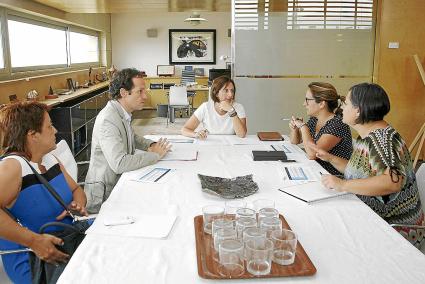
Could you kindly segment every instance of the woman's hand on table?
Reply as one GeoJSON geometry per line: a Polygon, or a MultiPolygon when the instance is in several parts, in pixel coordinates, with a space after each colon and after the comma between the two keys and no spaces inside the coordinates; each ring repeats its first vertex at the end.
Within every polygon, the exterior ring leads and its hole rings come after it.
{"type": "Polygon", "coordinates": [[[205,140],[207,138],[208,134],[209,133],[207,129],[203,129],[203,130],[197,132],[193,132],[195,133],[195,138],[198,139],[205,140]]]}
{"type": "Polygon", "coordinates": [[[329,175],[325,174],[327,175],[322,175],[321,181],[324,186],[329,189],[331,189],[337,191],[343,191],[342,188],[345,181],[344,180],[332,175],[329,175]]]}
{"type": "Polygon", "coordinates": [[[308,146],[313,150],[316,152],[316,157],[323,161],[327,162],[331,162],[333,155],[326,151],[320,148],[314,143],[309,143],[308,146]]]}

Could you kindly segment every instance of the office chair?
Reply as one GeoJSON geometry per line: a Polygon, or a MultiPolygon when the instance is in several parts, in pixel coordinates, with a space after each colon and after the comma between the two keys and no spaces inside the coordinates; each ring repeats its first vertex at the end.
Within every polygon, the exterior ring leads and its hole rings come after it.
{"type": "MultiPolygon", "coordinates": [[[[196,81],[195,78],[195,74],[194,70],[182,70],[181,85],[186,86],[190,85],[194,85],[196,81]]],[[[195,94],[195,92],[193,91],[188,91],[187,94],[192,110],[193,108],[193,102],[195,94]]]]}
{"type": "MultiPolygon", "coordinates": [[[[420,197],[423,212],[425,212],[425,163],[422,163],[416,173],[416,178],[418,189],[419,195],[419,199],[420,197]]],[[[395,228],[398,227],[405,227],[415,229],[424,229],[425,231],[425,226],[414,225],[402,224],[391,224],[391,227],[395,228]]],[[[421,248],[421,252],[425,254],[425,246],[424,244],[421,248]]]]}
{"type": "Polygon", "coordinates": [[[168,98],[168,102],[167,123],[167,127],[169,122],[173,123],[174,121],[174,112],[175,108],[182,109],[188,109],[190,115],[191,106],[188,100],[187,91],[187,90],[186,86],[171,86],[168,98]]]}
{"type": "Polygon", "coordinates": [[[12,284],[12,283],[6,273],[3,266],[2,260],[0,257],[0,283],[5,284],[12,284]]]}

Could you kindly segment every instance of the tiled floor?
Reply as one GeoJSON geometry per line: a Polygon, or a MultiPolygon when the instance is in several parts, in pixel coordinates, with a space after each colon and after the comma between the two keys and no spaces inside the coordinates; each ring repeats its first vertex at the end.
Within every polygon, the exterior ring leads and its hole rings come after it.
{"type": "Polygon", "coordinates": [[[141,136],[149,134],[157,134],[161,135],[170,134],[180,134],[180,130],[184,124],[187,120],[187,118],[176,118],[174,123],[169,123],[167,127],[167,119],[162,117],[157,117],[153,118],[134,119],[132,123],[133,128],[136,133],[141,136]]]}

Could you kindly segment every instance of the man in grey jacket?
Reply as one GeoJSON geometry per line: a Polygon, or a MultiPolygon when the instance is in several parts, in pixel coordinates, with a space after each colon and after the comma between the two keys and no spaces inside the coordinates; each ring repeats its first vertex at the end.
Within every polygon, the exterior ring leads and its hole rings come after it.
{"type": "Polygon", "coordinates": [[[111,99],[105,107],[101,110],[96,119],[93,131],[91,146],[91,157],[88,172],[86,178],[85,192],[87,197],[87,210],[91,213],[98,213],[103,202],[108,198],[122,173],[138,169],[145,166],[155,163],[167,153],[171,147],[165,139],[161,139],[157,142],[152,141],[139,136],[134,133],[131,127],[131,112],[142,109],[145,101],[147,99],[143,74],[139,71],[135,69],[123,69],[113,76],[109,89],[111,99]],[[143,150],[136,152],[136,149],[143,150]]]}

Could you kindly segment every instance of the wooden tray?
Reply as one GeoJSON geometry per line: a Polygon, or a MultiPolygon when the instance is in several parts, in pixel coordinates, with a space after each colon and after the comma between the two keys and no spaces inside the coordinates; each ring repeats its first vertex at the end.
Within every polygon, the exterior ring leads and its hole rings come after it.
{"type": "MultiPolygon", "coordinates": [[[[212,245],[213,241],[211,235],[204,233],[203,228],[203,216],[201,215],[194,218],[197,257],[198,273],[200,277],[208,279],[230,279],[219,274],[217,270],[218,266],[217,260],[214,260],[214,254],[217,255],[212,245]]],[[[295,260],[292,265],[279,265],[273,262],[272,263],[271,271],[269,275],[256,276],[251,274],[245,270],[244,274],[234,279],[266,278],[277,277],[309,276],[316,274],[316,269],[312,262],[304,250],[300,242],[298,241],[296,252],[295,260]]],[[[290,229],[290,227],[282,215],[279,216],[282,221],[282,227],[286,229],[290,229]]]]}

